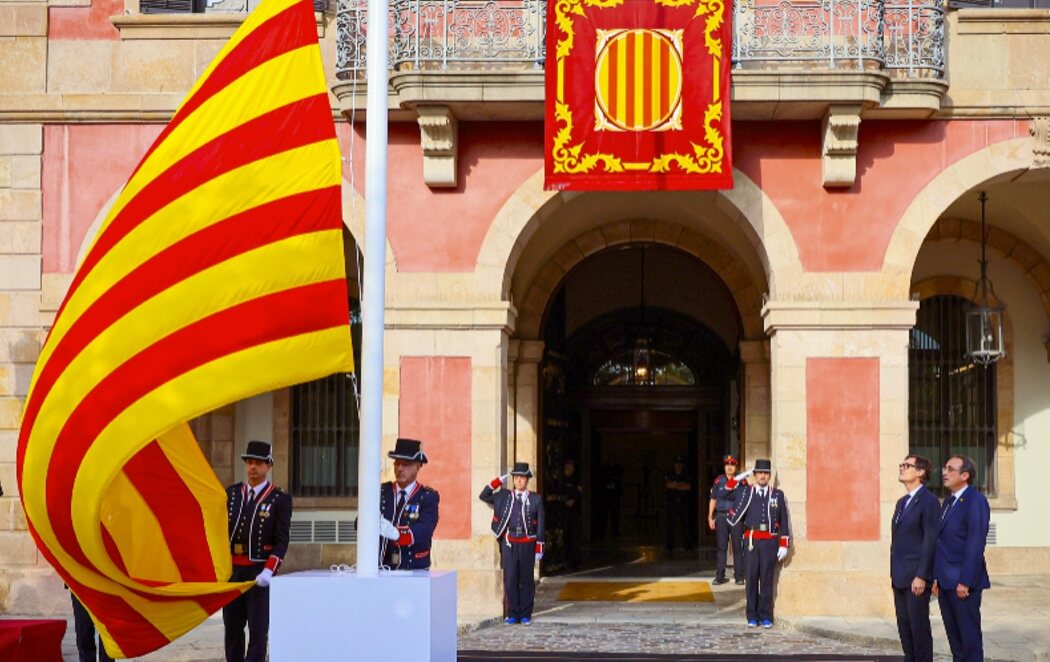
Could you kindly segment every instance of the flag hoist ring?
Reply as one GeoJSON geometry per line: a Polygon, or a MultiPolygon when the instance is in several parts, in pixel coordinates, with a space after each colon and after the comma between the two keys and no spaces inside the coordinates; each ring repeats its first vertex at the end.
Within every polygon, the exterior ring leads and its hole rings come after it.
{"type": "Polygon", "coordinates": [[[597,30],[595,80],[595,129],[618,131],[661,131],[681,129],[681,109],[683,70],[682,46],[683,30],[635,29],[597,30]]]}

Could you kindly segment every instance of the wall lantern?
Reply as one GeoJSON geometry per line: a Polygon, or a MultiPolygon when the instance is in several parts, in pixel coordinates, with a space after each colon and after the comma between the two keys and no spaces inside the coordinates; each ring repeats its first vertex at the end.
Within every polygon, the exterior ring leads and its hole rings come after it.
{"type": "Polygon", "coordinates": [[[966,338],[967,356],[974,364],[986,366],[993,364],[1005,356],[1003,341],[1003,314],[1006,307],[998,305],[992,284],[987,275],[987,265],[986,252],[987,236],[985,210],[987,195],[983,191],[978,195],[981,206],[981,246],[980,277],[976,285],[972,304],[966,313],[966,338]]]}

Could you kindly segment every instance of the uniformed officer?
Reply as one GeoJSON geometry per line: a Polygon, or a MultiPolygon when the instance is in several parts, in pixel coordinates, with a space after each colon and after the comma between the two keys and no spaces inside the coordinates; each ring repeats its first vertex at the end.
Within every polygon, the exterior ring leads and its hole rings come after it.
{"type": "Polygon", "coordinates": [[[691,551],[693,546],[692,531],[690,525],[690,497],[692,493],[692,479],[686,471],[684,457],[676,456],[673,462],[672,470],[665,478],[667,522],[666,541],[666,550],[669,556],[673,549],[676,528],[681,530],[684,548],[687,553],[691,551]]]}
{"type": "Polygon", "coordinates": [[[713,483],[710,492],[708,519],[709,528],[716,532],[716,575],[712,583],[716,585],[724,584],[729,581],[726,577],[727,557],[728,545],[732,544],[734,563],[734,578],[737,585],[744,585],[744,560],[742,552],[742,524],[730,526],[728,517],[738,495],[748,484],[745,477],[738,482],[734,477],[738,463],[732,455],[728,454],[723,457],[724,474],[718,476],[713,483]]]}
{"type": "Polygon", "coordinates": [[[549,493],[545,495],[547,501],[553,508],[555,521],[560,525],[564,550],[564,560],[568,568],[574,570],[581,567],[581,552],[577,540],[578,532],[581,526],[581,503],[583,490],[576,475],[576,467],[574,459],[567,459],[563,465],[562,474],[554,485],[555,489],[553,494],[549,493]]]}
{"type": "Polygon", "coordinates": [[[416,481],[422,465],[428,462],[419,440],[400,438],[387,456],[394,459],[395,480],[381,484],[380,565],[396,570],[428,569],[431,564],[431,547],[433,535],[439,519],[439,492],[416,481]]]}
{"type": "Polygon", "coordinates": [[[226,662],[262,662],[266,659],[269,619],[269,583],[287,553],[292,509],[292,497],[268,481],[268,474],[273,464],[271,445],[265,441],[249,441],[245,454],[241,456],[245,463],[246,481],[227,487],[228,526],[233,562],[232,582],[255,580],[257,585],[223,608],[226,662]],[[245,650],[245,624],[249,633],[247,654],[245,650]]]}
{"type": "Polygon", "coordinates": [[[507,609],[505,624],[531,624],[534,603],[535,585],[533,570],[535,562],[542,559],[545,536],[545,518],[543,501],[539,495],[528,490],[528,482],[532,475],[528,463],[518,462],[508,474],[495,478],[483,488],[479,498],[494,508],[491,529],[500,544],[507,609]],[[508,475],[513,477],[513,489],[501,489],[508,475]]]}
{"type": "MultiPolygon", "coordinates": [[[[740,490],[734,506],[730,511],[729,520],[731,527],[742,522],[744,529],[743,544],[745,548],[747,587],[746,614],[749,627],[771,628],[773,624],[773,615],[775,584],[775,570],[778,563],[786,557],[790,541],[789,517],[787,501],[782,491],[770,485],[771,471],[771,461],[767,459],[758,459],[753,470],[755,484],[740,490]]],[[[749,471],[736,477],[738,482],[753,472],[749,471]]]]}

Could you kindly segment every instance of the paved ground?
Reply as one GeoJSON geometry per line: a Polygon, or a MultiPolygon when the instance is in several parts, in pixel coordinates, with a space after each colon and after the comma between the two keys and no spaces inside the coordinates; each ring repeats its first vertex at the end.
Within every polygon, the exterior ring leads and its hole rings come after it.
{"type": "MultiPolygon", "coordinates": [[[[779,652],[785,654],[828,654],[850,656],[900,653],[894,622],[880,619],[815,618],[780,620],[772,630],[750,629],[743,624],[743,588],[730,584],[714,588],[715,603],[666,603],[556,602],[557,595],[566,578],[544,580],[538,593],[534,625],[507,626],[493,622],[463,624],[458,644],[461,650],[490,650],[496,636],[505,650],[522,650],[677,653],[720,653],[779,652]]],[[[987,660],[1050,660],[1050,575],[992,577],[993,589],[986,593],[983,611],[987,660]]],[[[222,661],[222,620],[218,614],[164,650],[138,659],[147,662],[222,661]]],[[[935,648],[938,661],[951,660],[936,603],[932,607],[935,648]]],[[[76,661],[71,619],[63,651],[66,662],[76,661]]],[[[630,579],[628,572],[618,572],[616,579],[630,579]]]]}

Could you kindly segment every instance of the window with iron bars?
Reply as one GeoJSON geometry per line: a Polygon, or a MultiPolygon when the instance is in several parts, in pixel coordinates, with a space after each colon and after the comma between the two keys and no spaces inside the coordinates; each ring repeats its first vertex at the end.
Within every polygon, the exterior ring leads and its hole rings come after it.
{"type": "MultiPolygon", "coordinates": [[[[358,493],[358,467],[360,428],[359,415],[354,380],[359,378],[359,367],[356,374],[340,373],[292,387],[290,403],[291,486],[293,496],[312,497],[356,497],[358,493]]],[[[360,365],[361,317],[358,299],[351,299],[351,331],[356,369],[360,365]]]]}
{"type": "MultiPolygon", "coordinates": [[[[938,295],[923,300],[919,308],[915,327],[911,330],[909,346],[909,452],[926,457],[939,469],[953,455],[969,456],[974,462],[979,472],[975,484],[984,493],[994,496],[996,487],[994,470],[997,441],[997,377],[995,364],[985,367],[972,364],[966,356],[965,313],[971,302],[959,296],[938,295]]],[[[944,492],[938,469],[927,484],[928,488],[943,496],[944,492]]]]}

